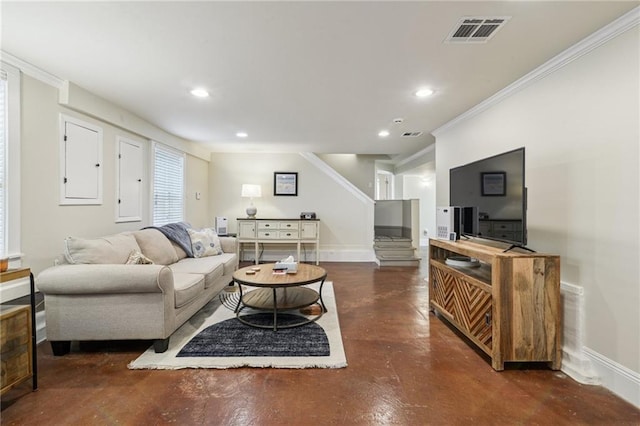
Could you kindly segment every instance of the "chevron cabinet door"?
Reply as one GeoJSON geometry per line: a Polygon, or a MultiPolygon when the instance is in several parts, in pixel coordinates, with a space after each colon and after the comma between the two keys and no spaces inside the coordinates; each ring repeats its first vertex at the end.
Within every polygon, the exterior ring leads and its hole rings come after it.
{"type": "Polygon", "coordinates": [[[459,325],[469,334],[473,341],[481,347],[486,353],[491,353],[492,345],[492,297],[491,293],[469,283],[462,279],[457,279],[453,293],[454,305],[454,316],[459,325]]]}

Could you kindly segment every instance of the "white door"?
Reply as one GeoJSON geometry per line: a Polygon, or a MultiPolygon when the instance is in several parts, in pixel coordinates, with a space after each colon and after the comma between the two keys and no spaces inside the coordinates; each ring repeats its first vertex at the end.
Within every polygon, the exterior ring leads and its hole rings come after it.
{"type": "Polygon", "coordinates": [[[80,200],[97,200],[100,196],[101,155],[100,150],[99,136],[97,131],[66,121],[65,126],[64,144],[65,148],[64,161],[65,165],[64,176],[64,198],[80,200]]]}
{"type": "Polygon", "coordinates": [[[118,172],[117,221],[137,221],[141,220],[143,169],[143,158],[141,145],[135,142],[119,138],[118,172]]]}

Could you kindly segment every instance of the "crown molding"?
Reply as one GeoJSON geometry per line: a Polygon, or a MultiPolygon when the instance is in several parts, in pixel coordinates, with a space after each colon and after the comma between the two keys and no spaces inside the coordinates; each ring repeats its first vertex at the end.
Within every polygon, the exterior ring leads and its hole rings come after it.
{"type": "Polygon", "coordinates": [[[0,50],[0,60],[19,69],[22,73],[39,80],[58,89],[60,89],[65,81],[37,67],[2,50],[0,50]]]}
{"type": "Polygon", "coordinates": [[[559,70],[575,60],[583,56],[612,39],[640,24],[640,5],[582,40],[516,81],[480,103],[433,131],[432,135],[436,137],[462,122],[475,116],[495,105],[517,92],[559,70]]]}
{"type": "Polygon", "coordinates": [[[393,165],[397,168],[409,163],[435,150],[435,143],[432,143],[432,144],[413,154],[401,160],[393,165]]]}

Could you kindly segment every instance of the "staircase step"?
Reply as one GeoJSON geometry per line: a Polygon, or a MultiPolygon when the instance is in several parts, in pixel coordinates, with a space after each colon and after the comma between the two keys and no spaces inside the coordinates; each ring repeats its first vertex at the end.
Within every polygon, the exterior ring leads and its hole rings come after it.
{"type": "Polygon", "coordinates": [[[412,247],[411,240],[407,241],[387,242],[374,241],[373,246],[376,247],[412,247]]]}
{"type": "Polygon", "coordinates": [[[396,254],[382,254],[376,253],[376,257],[387,260],[399,259],[406,260],[420,260],[420,258],[413,255],[415,254],[412,253],[408,254],[404,253],[396,254]]]}
{"type": "Polygon", "coordinates": [[[377,250],[383,251],[387,250],[390,251],[414,251],[415,249],[411,244],[407,245],[399,246],[380,246],[374,243],[373,248],[374,250],[379,251],[377,250]]]}
{"type": "Polygon", "coordinates": [[[406,258],[402,259],[398,258],[395,259],[391,258],[376,258],[376,262],[380,267],[390,266],[413,267],[418,267],[420,264],[420,258],[406,258]]]}
{"type": "Polygon", "coordinates": [[[415,249],[412,245],[412,239],[405,237],[399,237],[381,236],[379,235],[374,238],[374,249],[376,256],[376,263],[380,266],[399,266],[418,267],[420,263],[420,258],[415,256],[415,249]]]}
{"type": "Polygon", "coordinates": [[[411,249],[375,249],[375,253],[377,257],[396,258],[415,258],[415,250],[411,249]]]}
{"type": "Polygon", "coordinates": [[[411,238],[405,237],[400,237],[380,236],[375,236],[374,239],[375,242],[402,242],[407,241],[411,242],[411,238]]]}

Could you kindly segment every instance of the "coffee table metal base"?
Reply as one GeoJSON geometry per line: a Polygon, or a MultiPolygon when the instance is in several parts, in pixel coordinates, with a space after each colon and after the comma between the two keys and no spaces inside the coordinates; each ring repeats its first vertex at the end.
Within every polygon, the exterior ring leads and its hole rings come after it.
{"type": "Polygon", "coordinates": [[[261,288],[242,294],[242,286],[240,286],[240,297],[236,311],[236,317],[242,323],[253,327],[269,329],[276,331],[280,328],[289,328],[298,327],[316,321],[326,312],[326,308],[322,299],[322,293],[323,281],[320,286],[319,292],[307,287],[273,288],[261,288]],[[300,322],[279,326],[277,321],[279,312],[286,311],[308,307],[318,303],[320,307],[320,313],[314,316],[308,317],[300,315],[300,322]],[[273,325],[266,325],[254,323],[247,319],[250,315],[241,316],[241,312],[247,308],[252,308],[257,310],[273,312],[273,325]]]}

